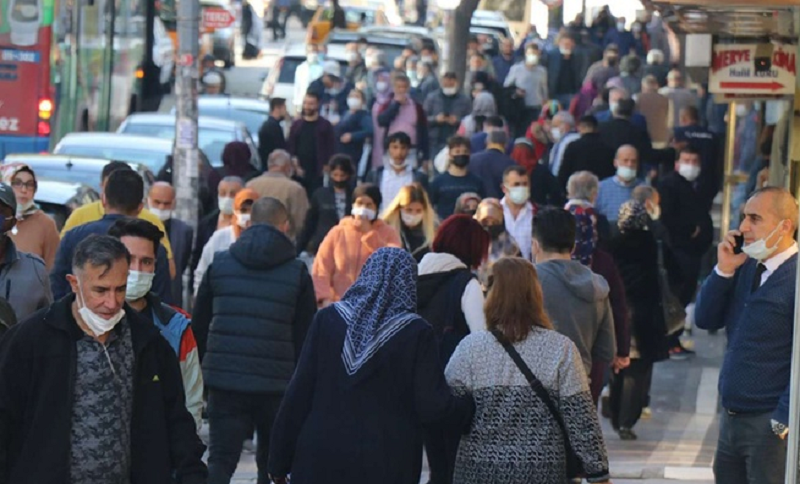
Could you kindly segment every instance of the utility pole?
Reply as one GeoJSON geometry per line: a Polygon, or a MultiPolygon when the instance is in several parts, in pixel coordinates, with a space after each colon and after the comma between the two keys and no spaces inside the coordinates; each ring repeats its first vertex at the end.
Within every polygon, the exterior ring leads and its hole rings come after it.
{"type": "MultiPolygon", "coordinates": [[[[196,236],[198,217],[199,152],[198,145],[198,108],[197,104],[198,90],[199,43],[200,17],[201,10],[199,0],[178,0],[177,17],[178,45],[178,58],[175,84],[177,100],[176,131],[173,162],[173,182],[176,192],[175,216],[192,227],[196,236]]],[[[175,277],[184,277],[181,273],[175,277]]]]}

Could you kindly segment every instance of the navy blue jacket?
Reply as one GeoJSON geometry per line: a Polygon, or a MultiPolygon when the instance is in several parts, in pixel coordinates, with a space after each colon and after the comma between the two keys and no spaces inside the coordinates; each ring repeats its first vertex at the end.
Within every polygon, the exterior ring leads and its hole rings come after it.
{"type": "Polygon", "coordinates": [[[175,219],[171,219],[164,222],[173,252],[173,258],[176,268],[176,276],[171,282],[172,301],[178,306],[182,306],[183,294],[183,274],[189,265],[192,254],[192,248],[194,232],[190,226],[181,220],[175,219]]]}
{"type": "Polygon", "coordinates": [[[362,155],[365,141],[372,138],[374,130],[373,125],[373,121],[370,113],[363,108],[355,112],[346,112],[343,116],[341,120],[334,128],[336,144],[336,153],[348,155],[353,163],[353,166],[357,167],[362,155]],[[347,133],[351,134],[351,139],[349,143],[341,143],[341,137],[347,133]]]}
{"type": "Polygon", "coordinates": [[[484,188],[483,193],[486,197],[501,199],[504,195],[502,191],[503,177],[503,173],[506,168],[518,164],[506,154],[496,149],[488,149],[482,152],[471,155],[468,171],[483,181],[484,188]]]}
{"type": "Polygon", "coordinates": [[[729,410],[746,413],[761,413],[772,412],[772,418],[788,426],[789,419],[790,384],[795,296],[797,255],[793,255],[772,274],[763,285],[751,294],[751,284],[754,279],[757,263],[754,259],[749,259],[732,278],[722,278],[714,270],[702,285],[695,308],[695,320],[698,327],[709,330],[726,329],[728,344],[720,374],[719,385],[722,406],[729,410]]]}
{"type": "MultiPolygon", "coordinates": [[[[50,275],[50,282],[54,300],[60,299],[72,292],[70,285],[66,279],[66,275],[72,274],[72,261],[75,249],[79,243],[92,234],[106,235],[113,224],[125,216],[117,214],[106,214],[99,220],[75,227],[67,232],[62,239],[58,249],[55,262],[50,275]]],[[[173,303],[171,284],[167,254],[163,246],[159,245],[156,263],[156,271],[151,290],[165,303],[169,304],[173,303]]]]}
{"type": "MultiPolygon", "coordinates": [[[[638,112],[634,112],[630,119],[633,124],[642,130],[647,131],[647,123],[646,119],[642,114],[638,112]]],[[[614,119],[610,110],[607,110],[596,113],[595,117],[598,123],[602,123],[614,119]]]]}
{"type": "MultiPolygon", "coordinates": [[[[35,313],[31,317],[12,327],[0,340],[0,484],[70,484],[70,449],[72,408],[77,360],[76,341],[85,336],[72,315],[71,306],[76,296],[71,295],[35,313]]],[[[134,484],[198,484],[206,482],[206,465],[201,461],[205,448],[197,434],[196,424],[187,409],[179,365],[175,353],[156,327],[126,305],[126,320],[130,327],[134,353],[133,410],[130,428],[131,471],[129,483],[134,484]]]]}
{"type": "Polygon", "coordinates": [[[699,177],[695,182],[695,186],[702,203],[702,210],[710,211],[721,184],[719,156],[717,139],[712,132],[698,125],[676,127],[674,131],[674,138],[676,142],[685,142],[700,154],[701,162],[701,169],[699,177]]]}
{"type": "Polygon", "coordinates": [[[322,81],[322,78],[319,78],[310,84],[307,91],[317,94],[320,98],[320,106],[328,105],[332,101],[336,101],[336,112],[341,116],[348,110],[347,101],[348,96],[353,87],[353,85],[348,82],[342,82],[342,88],[335,94],[331,94],[325,87],[322,81]]]}
{"type": "Polygon", "coordinates": [[[316,299],[312,281],[305,263],[296,258],[296,249],[288,238],[274,227],[266,225],[256,225],[245,230],[229,250],[217,252],[203,279],[198,291],[192,324],[202,361],[204,384],[210,388],[244,393],[282,395],[294,372],[295,363],[316,310],[316,299]]]}
{"type": "Polygon", "coordinates": [[[509,73],[511,68],[516,63],[521,59],[512,53],[511,59],[506,59],[501,53],[492,58],[493,67],[497,81],[500,85],[504,84],[505,80],[509,73]]]}

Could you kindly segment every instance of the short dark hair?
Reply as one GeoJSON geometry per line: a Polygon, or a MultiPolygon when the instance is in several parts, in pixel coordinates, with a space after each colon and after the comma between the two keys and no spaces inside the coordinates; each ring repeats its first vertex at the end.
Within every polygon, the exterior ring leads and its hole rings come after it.
{"type": "Polygon", "coordinates": [[[503,118],[503,117],[495,115],[496,116],[491,116],[486,119],[485,124],[491,127],[496,128],[501,128],[505,127],[505,122],[503,118]]]}
{"type": "Polygon", "coordinates": [[[107,180],[110,175],[115,171],[123,169],[132,170],[129,164],[119,161],[111,161],[103,167],[101,174],[101,181],[107,180]]]}
{"type": "Polygon", "coordinates": [[[618,106],[616,114],[620,116],[626,117],[630,117],[634,114],[635,106],[635,102],[631,99],[621,99],[618,104],[618,106]]]}
{"type": "Polygon", "coordinates": [[[253,203],[251,210],[251,225],[267,225],[276,227],[286,222],[289,218],[289,214],[285,205],[277,199],[272,197],[261,197],[253,203]]]}
{"type": "Polygon", "coordinates": [[[123,259],[130,265],[130,254],[125,246],[119,239],[106,235],[91,234],[76,246],[72,259],[72,268],[73,274],[78,271],[83,269],[87,263],[94,267],[104,267],[103,276],[110,270],[114,263],[123,259]]]}
{"type": "Polygon", "coordinates": [[[314,98],[315,99],[319,102],[321,101],[321,99],[320,95],[316,92],[312,90],[308,90],[307,92],[306,90],[305,96],[314,98]]]}
{"type": "Polygon", "coordinates": [[[502,177],[505,182],[506,177],[511,173],[515,173],[521,176],[527,176],[527,172],[525,168],[519,165],[511,165],[506,168],[503,172],[503,176],[502,177]]]}
{"type": "Polygon", "coordinates": [[[452,149],[461,146],[471,147],[470,140],[463,136],[456,135],[449,138],[447,143],[448,149],[452,149]]]}
{"type": "Polygon", "coordinates": [[[270,113],[274,112],[277,109],[285,106],[287,101],[283,98],[275,97],[269,100],[270,106],[270,113]]]}
{"type": "Polygon", "coordinates": [[[129,217],[124,217],[115,221],[108,231],[108,235],[118,239],[126,236],[142,238],[150,241],[153,245],[154,254],[157,254],[160,242],[164,235],[162,231],[152,223],[142,219],[129,217]]]}
{"type": "Polygon", "coordinates": [[[681,154],[685,154],[701,156],[701,154],[698,150],[691,146],[688,145],[684,147],[679,151],[678,156],[680,157],[681,154]]]}
{"type": "Polygon", "coordinates": [[[406,83],[404,84],[410,85],[411,82],[409,77],[406,74],[402,73],[395,73],[392,78],[392,82],[393,84],[399,82],[406,83]]]}
{"type": "Polygon", "coordinates": [[[411,147],[411,140],[410,136],[406,133],[401,131],[399,131],[389,135],[386,139],[386,147],[388,148],[393,142],[397,142],[407,147],[411,147]]]}
{"type": "Polygon", "coordinates": [[[374,184],[370,183],[364,183],[355,188],[353,192],[352,199],[353,202],[362,196],[366,196],[372,199],[376,206],[380,208],[382,201],[382,195],[379,187],[374,184]]]}
{"type": "Polygon", "coordinates": [[[443,74],[443,79],[458,80],[458,78],[455,72],[453,71],[448,71],[443,74]]]}
{"type": "Polygon", "coordinates": [[[682,112],[693,121],[699,121],[700,117],[698,108],[695,106],[688,105],[681,108],[682,112]]]}
{"type": "Polygon", "coordinates": [[[564,209],[556,207],[546,207],[539,211],[534,219],[533,226],[533,235],[544,251],[554,253],[571,253],[575,245],[576,223],[575,217],[568,211],[564,209]]]}
{"type": "Polygon", "coordinates": [[[136,172],[131,169],[127,170],[118,170],[112,173],[108,178],[104,189],[105,201],[108,206],[121,212],[127,215],[131,215],[136,213],[142,203],[144,196],[144,183],[142,177],[136,172]]]}
{"type": "Polygon", "coordinates": [[[598,122],[596,117],[592,115],[583,115],[579,121],[579,125],[586,126],[584,127],[591,128],[594,132],[598,127],[598,122]]]}
{"type": "Polygon", "coordinates": [[[355,172],[352,159],[348,155],[342,154],[335,154],[330,160],[328,164],[329,172],[331,172],[338,169],[352,176],[355,172]]]}

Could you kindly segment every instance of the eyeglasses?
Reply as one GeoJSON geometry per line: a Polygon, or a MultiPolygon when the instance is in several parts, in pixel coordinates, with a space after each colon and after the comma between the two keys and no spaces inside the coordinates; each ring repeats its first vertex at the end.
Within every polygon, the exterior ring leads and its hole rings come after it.
{"type": "Polygon", "coordinates": [[[12,181],[11,186],[14,188],[20,189],[24,187],[25,188],[31,190],[35,190],[36,188],[36,182],[34,181],[23,182],[19,180],[16,180],[12,181]]]}

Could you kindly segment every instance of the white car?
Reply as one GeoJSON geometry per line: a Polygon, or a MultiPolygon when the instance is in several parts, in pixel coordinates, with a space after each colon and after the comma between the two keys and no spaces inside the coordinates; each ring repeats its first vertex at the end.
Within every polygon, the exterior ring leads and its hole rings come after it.
{"type": "MultiPolygon", "coordinates": [[[[306,44],[291,44],[286,47],[262,84],[260,95],[261,99],[281,98],[285,99],[287,108],[293,116],[294,105],[295,73],[297,69],[306,59],[306,44]]],[[[343,46],[329,46],[326,59],[338,61],[343,71],[348,67],[343,46]]]]}

